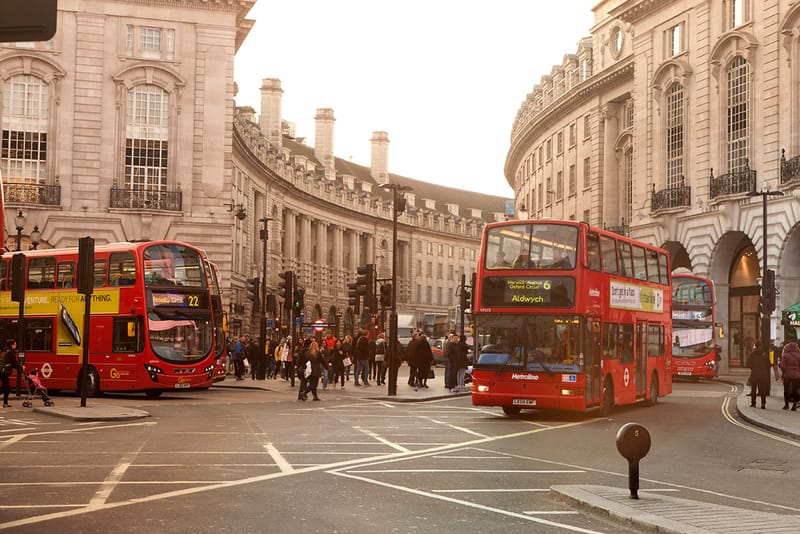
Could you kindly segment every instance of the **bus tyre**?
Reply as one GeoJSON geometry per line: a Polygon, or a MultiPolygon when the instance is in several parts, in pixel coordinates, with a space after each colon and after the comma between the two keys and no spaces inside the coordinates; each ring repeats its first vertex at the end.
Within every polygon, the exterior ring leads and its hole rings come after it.
{"type": "Polygon", "coordinates": [[[521,408],[519,407],[512,407],[504,406],[502,408],[505,414],[511,416],[515,415],[519,415],[521,412],[521,408]]]}
{"type": "Polygon", "coordinates": [[[158,398],[162,395],[163,391],[161,390],[154,390],[150,389],[152,390],[146,390],[145,393],[148,398],[158,398]]]}
{"type": "Polygon", "coordinates": [[[613,386],[609,379],[605,380],[604,379],[601,397],[601,404],[599,412],[601,416],[608,416],[613,406],[614,402],[614,395],[613,386]]]}
{"type": "Polygon", "coordinates": [[[657,374],[654,373],[651,378],[651,381],[649,390],[649,394],[646,405],[650,406],[655,406],[658,402],[659,391],[658,380],[657,374]]]}
{"type": "MultiPolygon", "coordinates": [[[[89,367],[88,370],[87,390],[86,391],[87,396],[98,396],[101,394],[100,383],[99,375],[94,367],[89,367]]],[[[80,373],[78,379],[78,393],[81,393],[81,386],[83,377],[83,373],[80,373]]]]}

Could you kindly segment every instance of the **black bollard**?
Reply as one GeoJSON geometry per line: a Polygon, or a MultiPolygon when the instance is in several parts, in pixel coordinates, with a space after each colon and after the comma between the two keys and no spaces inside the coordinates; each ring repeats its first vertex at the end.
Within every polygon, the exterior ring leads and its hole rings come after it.
{"type": "Polygon", "coordinates": [[[629,486],[631,499],[638,499],[639,479],[639,460],[645,456],[649,451],[651,444],[651,440],[648,430],[638,423],[627,423],[621,427],[617,434],[616,441],[617,448],[621,455],[628,460],[629,466],[629,486]]]}

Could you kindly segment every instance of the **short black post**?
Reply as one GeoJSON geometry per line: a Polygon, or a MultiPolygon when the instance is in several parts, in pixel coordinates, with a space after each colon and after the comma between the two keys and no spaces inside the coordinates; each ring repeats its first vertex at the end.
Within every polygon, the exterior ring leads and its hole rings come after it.
{"type": "Polygon", "coordinates": [[[621,455],[628,460],[629,466],[629,487],[631,499],[638,499],[639,479],[639,460],[645,456],[649,451],[651,444],[651,439],[648,431],[641,425],[637,423],[627,423],[621,427],[617,434],[616,441],[617,448],[621,455]]]}

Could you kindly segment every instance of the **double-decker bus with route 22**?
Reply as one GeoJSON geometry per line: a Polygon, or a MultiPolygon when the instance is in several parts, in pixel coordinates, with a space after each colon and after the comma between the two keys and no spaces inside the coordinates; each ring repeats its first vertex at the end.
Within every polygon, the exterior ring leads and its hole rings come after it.
{"type": "Polygon", "coordinates": [[[660,396],[672,393],[670,260],[665,250],[579,222],[552,220],[509,220],[484,226],[472,307],[477,357],[473,368],[472,403],[478,406],[500,406],[506,414],[513,415],[524,409],[552,409],[608,413],[613,406],[640,402],[655,404],[660,396]]]}
{"type": "Polygon", "coordinates": [[[715,303],[714,286],[712,280],[692,274],[675,272],[672,276],[672,334],[674,339],[673,350],[673,376],[695,379],[714,377],[716,364],[715,321],[714,307],[715,303]]]}
{"type": "Polygon", "coordinates": [[[84,295],[77,292],[78,248],[33,250],[4,254],[0,262],[0,335],[2,339],[16,338],[27,370],[37,369],[46,388],[79,391],[84,347],[88,343],[88,393],[113,392],[145,392],[148,396],[157,397],[164,391],[207,388],[213,384],[215,359],[225,347],[220,314],[214,308],[221,305],[215,274],[203,251],[190,245],[173,240],[101,245],[95,248],[89,338],[84,337],[84,295]],[[24,254],[24,303],[21,329],[19,325],[19,304],[11,300],[10,282],[11,259],[14,254],[24,254]]]}

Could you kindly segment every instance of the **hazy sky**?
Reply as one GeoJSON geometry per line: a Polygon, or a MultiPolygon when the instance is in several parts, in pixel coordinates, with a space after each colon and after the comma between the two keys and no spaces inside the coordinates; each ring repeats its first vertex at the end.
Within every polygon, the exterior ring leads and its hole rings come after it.
{"type": "Polygon", "coordinates": [[[334,155],[364,166],[370,166],[370,137],[375,130],[389,133],[389,171],[413,179],[501,196],[514,196],[503,174],[513,120],[528,92],[568,53],[576,53],[578,40],[590,34],[596,0],[497,0],[493,2],[470,0],[258,0],[247,17],[257,21],[235,58],[235,77],[239,90],[236,105],[250,105],[260,114],[260,87],[262,78],[280,78],[283,90],[282,118],[296,124],[296,134],[313,147],[316,109],[331,108],[334,113],[334,155]]]}

